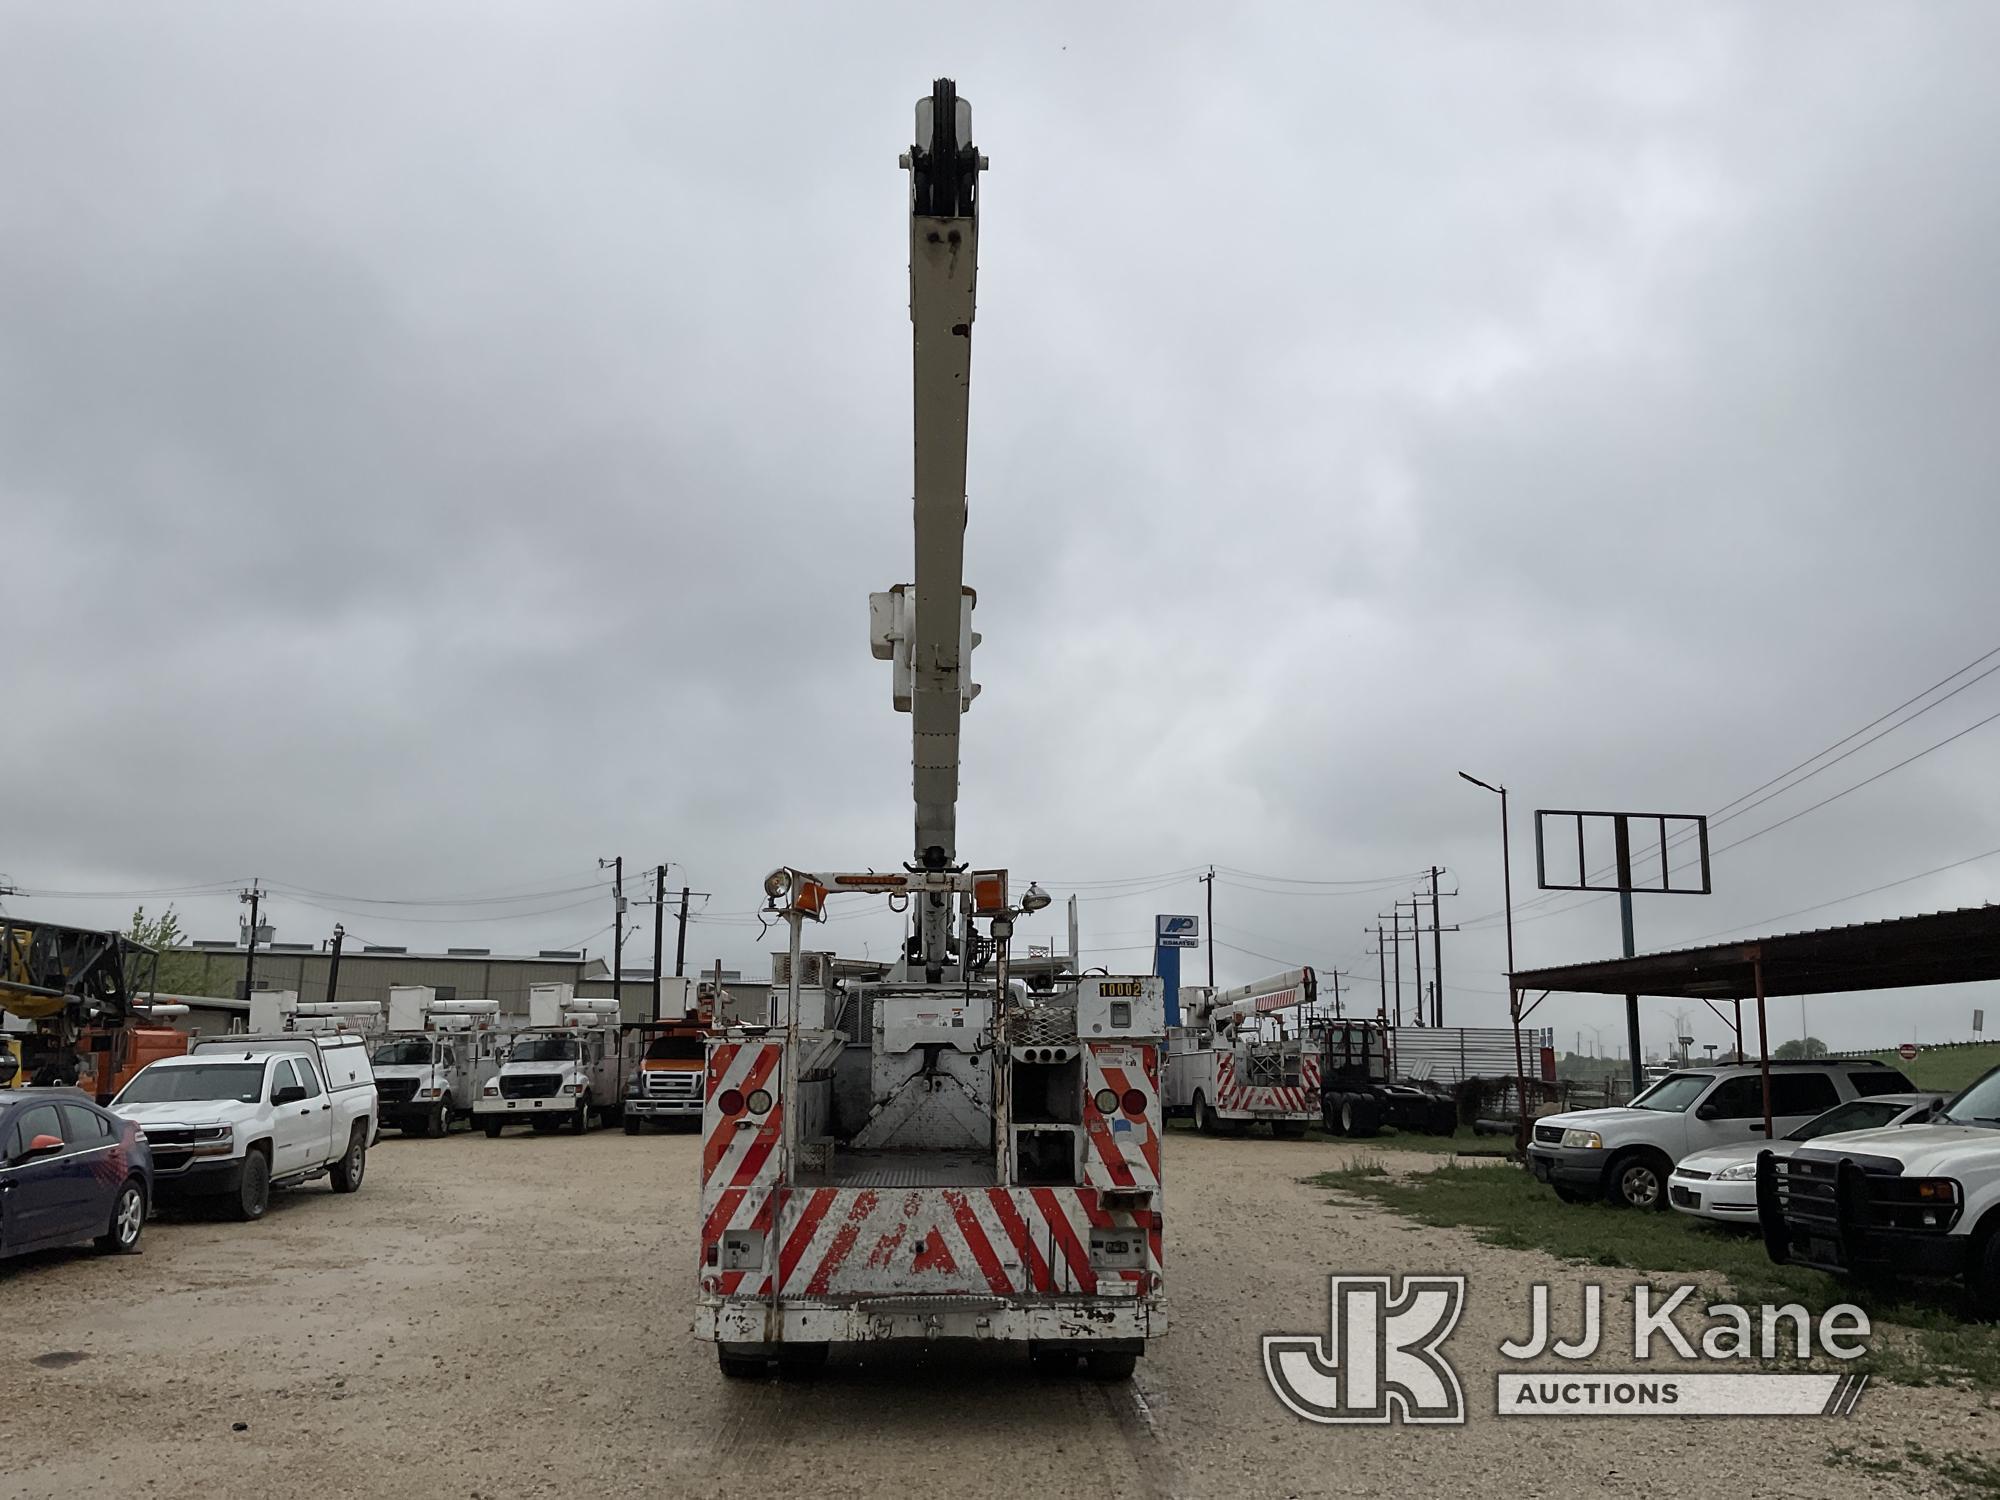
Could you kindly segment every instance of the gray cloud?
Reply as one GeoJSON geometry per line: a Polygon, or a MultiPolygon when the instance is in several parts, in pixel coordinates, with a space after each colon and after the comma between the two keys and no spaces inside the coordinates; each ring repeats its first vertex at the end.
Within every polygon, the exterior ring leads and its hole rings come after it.
{"type": "MultiPolygon", "coordinates": [[[[0,182],[15,213],[0,261],[0,460],[10,537],[9,876],[31,889],[118,890],[263,875],[306,889],[388,897],[574,886],[615,850],[715,893],[690,950],[754,967],[756,880],[774,862],[888,865],[908,843],[907,731],[865,646],[863,595],[908,576],[909,401],[900,149],[911,99],[938,70],[958,73],[991,158],[975,348],[969,579],[980,591],[982,697],[967,723],[964,852],[1051,880],[1102,881],[1206,866],[1330,881],[1448,866],[1468,931],[1446,940],[1451,1020],[1502,1015],[1494,810],[1459,767],[1514,786],[1521,846],[1535,804],[1717,808],[1990,646],[1997,334],[1994,22],[1983,9],[1542,7],[1019,8],[1004,18],[605,6],[190,7],[117,19],[49,8],[10,16],[0,58],[0,182]]],[[[1678,941],[1822,902],[2000,844],[1987,731],[1721,857],[1713,899],[1642,904],[1641,943],[1678,941]]],[[[1373,975],[1360,930],[1403,886],[1338,897],[1226,876],[1216,895],[1225,979],[1292,957],[1373,975]]],[[[454,929],[429,908],[330,910],[278,896],[283,936],[315,937],[338,917],[376,940],[544,947],[610,921],[587,908],[454,929]]],[[[1726,843],[1994,711],[1989,683],[1725,829],[1726,843]]],[[[1199,905],[1188,882],[1086,887],[1085,940],[1109,962],[1143,966],[1151,912],[1199,905]]],[[[1824,1003],[1813,1029],[1847,1043],[1964,1028],[1962,995],[1824,1003]]],[[[1799,918],[1809,925],[1987,899],[1998,860],[1799,918]]],[[[1611,952],[1611,904],[1524,911],[1524,962],[1611,952]]],[[[83,920],[122,916],[122,902],[34,900],[32,910],[83,920]]],[[[229,931],[233,900],[183,897],[200,931],[229,931]]],[[[882,951],[895,926],[875,916],[828,929],[882,951]]],[[[1563,1038],[1608,1008],[1549,1003],[1563,1038]]]]}

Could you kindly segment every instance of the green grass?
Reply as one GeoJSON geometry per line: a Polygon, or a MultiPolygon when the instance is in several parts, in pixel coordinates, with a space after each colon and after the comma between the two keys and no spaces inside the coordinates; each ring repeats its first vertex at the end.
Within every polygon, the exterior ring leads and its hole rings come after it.
{"type": "Polygon", "coordinates": [[[1959,1450],[1934,1452],[1911,1440],[1903,1441],[1900,1454],[1883,1440],[1870,1438],[1863,1444],[1834,1444],[1823,1462],[1829,1467],[1843,1467],[1880,1477],[1898,1476],[1919,1477],[1927,1475],[1942,1481],[1954,1495],[1970,1497],[2000,1494],[2000,1465],[1983,1456],[1959,1450]]]}
{"type": "Polygon", "coordinates": [[[1953,1092],[1963,1088],[1990,1069],[2000,1064],[2000,1042],[1973,1045],[1922,1048],[1915,1060],[1906,1063],[1899,1058],[1893,1049],[1870,1054],[1885,1063],[1902,1071],[1919,1089],[1953,1092]]]}
{"type": "Polygon", "coordinates": [[[1310,1178],[1314,1185],[1352,1194],[1426,1225],[1467,1229],[1484,1242],[1505,1248],[1542,1251],[1576,1264],[1678,1274],[1748,1304],[1799,1302],[1815,1313],[1845,1301],[1867,1309],[1876,1333],[1869,1354],[1855,1366],[1897,1383],[1917,1385],[1960,1381],[2000,1390],[2000,1340],[1991,1328],[1965,1322],[1956,1288],[1882,1290],[1841,1281],[1811,1269],[1771,1263],[1759,1238],[1671,1213],[1644,1213],[1596,1204],[1564,1205],[1523,1170],[1448,1164],[1428,1172],[1398,1177],[1360,1156],[1343,1168],[1310,1178]]]}

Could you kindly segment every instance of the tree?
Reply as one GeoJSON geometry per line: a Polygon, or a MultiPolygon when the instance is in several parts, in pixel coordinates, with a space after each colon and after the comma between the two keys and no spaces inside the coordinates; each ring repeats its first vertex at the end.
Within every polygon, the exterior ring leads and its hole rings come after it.
{"type": "MultiPolygon", "coordinates": [[[[148,918],[143,906],[136,908],[124,936],[154,949],[159,954],[151,988],[165,994],[200,994],[205,965],[201,958],[186,952],[176,952],[186,941],[178,915],[171,904],[157,917],[148,918]]],[[[143,982],[144,975],[130,976],[136,982],[143,982]]]]}
{"type": "Polygon", "coordinates": [[[1793,1039],[1780,1044],[1771,1055],[1777,1060],[1790,1060],[1820,1058],[1828,1055],[1828,1046],[1817,1037],[1808,1036],[1802,1039],[1793,1039]]]}

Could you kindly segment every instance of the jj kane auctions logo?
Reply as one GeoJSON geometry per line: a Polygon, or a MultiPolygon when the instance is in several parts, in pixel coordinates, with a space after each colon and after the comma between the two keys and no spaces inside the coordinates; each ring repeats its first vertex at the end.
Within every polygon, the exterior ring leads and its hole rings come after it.
{"type": "MultiPolygon", "coordinates": [[[[1741,1370],[1742,1360],[1807,1359],[1819,1352],[1843,1361],[1863,1355],[1870,1327],[1865,1311],[1846,1303],[1816,1317],[1795,1303],[1752,1310],[1729,1302],[1708,1305],[1706,1327],[1692,1338],[1674,1321],[1695,1290],[1685,1285],[1659,1300],[1649,1283],[1629,1289],[1634,1311],[1633,1360],[1650,1361],[1656,1350],[1707,1366],[1693,1371],[1504,1370],[1497,1379],[1496,1410],[1499,1415],[1846,1415],[1853,1410],[1867,1382],[1866,1375],[1763,1373],[1741,1370]]],[[[1266,1335],[1261,1342],[1265,1377],[1282,1403],[1302,1419],[1321,1424],[1464,1424],[1467,1412],[1459,1375],[1441,1347],[1459,1323],[1468,1292],[1465,1276],[1389,1276],[1331,1276],[1329,1335],[1266,1335]]],[[[1503,1359],[1577,1361],[1594,1357],[1603,1346],[1603,1287],[1585,1284],[1582,1324],[1574,1340],[1554,1336],[1547,1284],[1532,1285],[1529,1336],[1500,1345],[1503,1359]]]]}

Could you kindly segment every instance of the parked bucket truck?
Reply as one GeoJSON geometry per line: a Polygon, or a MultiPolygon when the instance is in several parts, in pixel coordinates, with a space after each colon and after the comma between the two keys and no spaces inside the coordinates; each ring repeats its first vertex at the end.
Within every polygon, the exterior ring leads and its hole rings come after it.
{"type": "Polygon", "coordinates": [[[710,1044],[706,1070],[696,1335],[716,1342],[722,1373],[737,1377],[820,1362],[834,1343],[968,1339],[1021,1343],[1038,1364],[1124,1379],[1150,1339],[1164,1334],[1159,1046],[1164,1034],[1163,982],[1150,976],[1037,972],[1033,988],[1008,972],[1015,924],[1049,904],[1037,886],[1017,891],[1005,870],[974,868],[956,852],[961,718],[978,690],[968,676],[973,596],[963,577],[969,360],[983,159],[972,142],[970,108],[944,79],[917,106],[908,227],[915,408],[915,581],[870,597],[871,650],[892,663],[894,706],[912,716],[913,857],[901,867],[828,871],[781,867],[765,880],[766,910],[789,927],[789,947],[776,964],[777,1026],[732,1026],[710,1044]],[[839,896],[884,897],[908,924],[898,959],[874,964],[803,952],[802,931],[839,896]]]}
{"type": "Polygon", "coordinates": [[[504,1039],[497,1002],[489,999],[438,1000],[435,989],[427,986],[393,986],[388,998],[388,1035],[375,1048],[372,1059],[383,1126],[434,1137],[444,1137],[454,1119],[469,1119],[484,1085],[497,1076],[504,1039]]]}
{"type": "Polygon", "coordinates": [[[580,1135],[596,1120],[616,1118],[624,1102],[626,1074],[637,1064],[637,1037],[621,1027],[616,999],[577,999],[570,983],[532,985],[529,996],[529,1027],[514,1037],[495,1076],[483,1084],[473,1106],[474,1119],[489,1138],[498,1137],[509,1123],[527,1122],[536,1132],[551,1132],[565,1125],[580,1135]]]}
{"type": "Polygon", "coordinates": [[[1252,1124],[1265,1123],[1279,1139],[1300,1139],[1320,1117],[1320,1073],[1316,1048],[1296,1024],[1288,1025],[1284,1012],[1316,1003],[1317,977],[1308,966],[1231,989],[1211,993],[1206,987],[1183,987],[1182,1012],[1188,1023],[1167,1032],[1166,1100],[1169,1113],[1190,1115],[1198,1132],[1241,1134],[1252,1124]]]}

